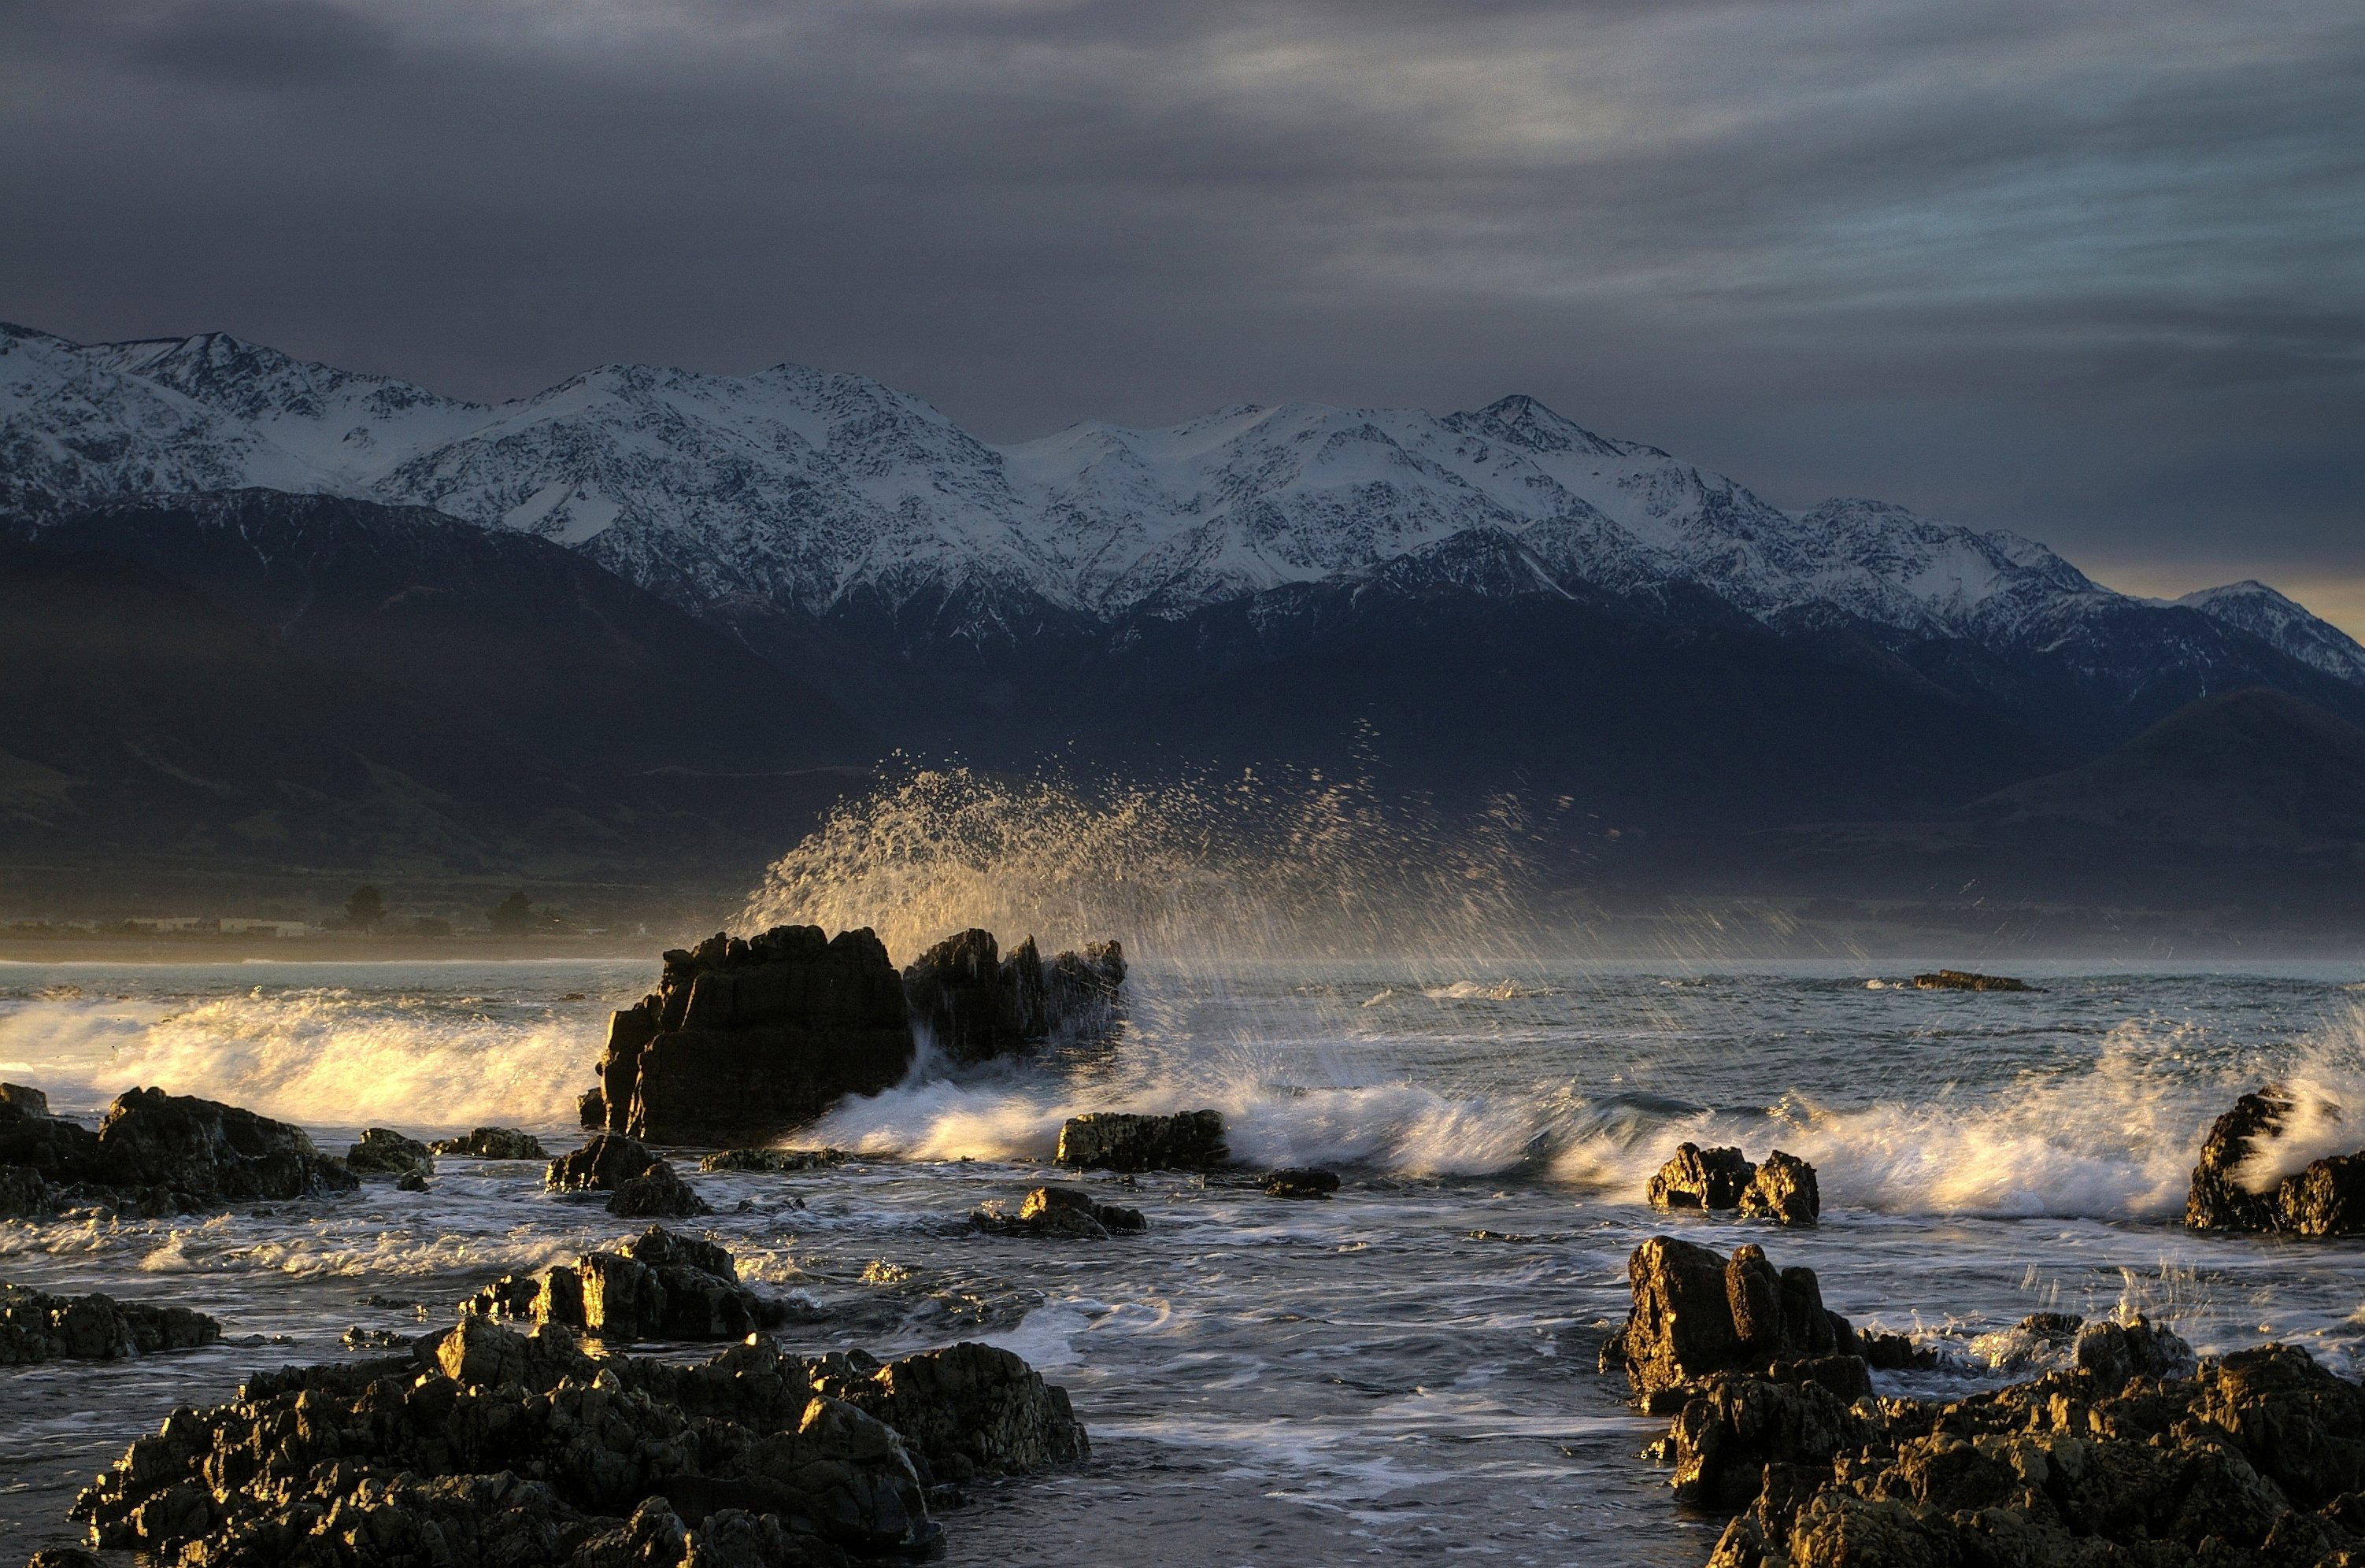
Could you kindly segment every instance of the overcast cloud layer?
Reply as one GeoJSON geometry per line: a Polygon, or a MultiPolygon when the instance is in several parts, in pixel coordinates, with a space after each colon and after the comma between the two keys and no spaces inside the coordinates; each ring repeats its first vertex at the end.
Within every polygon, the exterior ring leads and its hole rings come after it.
{"type": "Polygon", "coordinates": [[[928,398],[991,439],[1037,434],[1084,417],[1165,424],[1225,403],[1303,399],[1450,409],[1526,390],[1582,422],[1727,470],[1787,506],[1857,493],[2045,538],[2114,585],[2150,592],[2257,575],[2365,631],[2365,12],[2354,0],[1996,0],[1264,1],[880,0],[783,5],[744,0],[0,1],[0,316],[86,340],[219,330],[478,398],[518,396],[598,363],[631,359],[737,372],[786,359],[866,373],[928,398]]]}

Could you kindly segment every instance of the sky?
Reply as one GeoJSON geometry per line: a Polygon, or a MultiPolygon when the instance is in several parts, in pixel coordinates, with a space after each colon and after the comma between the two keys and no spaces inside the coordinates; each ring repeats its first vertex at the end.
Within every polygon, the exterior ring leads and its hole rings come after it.
{"type": "Polygon", "coordinates": [[[2257,576],[2365,636],[2365,8],[2352,0],[0,0],[0,317],[85,341],[222,330],[297,353],[486,399],[524,395],[595,364],[642,361],[741,372],[786,360],[863,373],[925,398],[988,440],[1035,436],[1083,418],[1160,425],[1240,401],[1466,409],[1519,390],[1605,433],[1653,442],[1793,507],[1857,494],[2046,540],[2112,587],[2157,594],[2257,576]]]}

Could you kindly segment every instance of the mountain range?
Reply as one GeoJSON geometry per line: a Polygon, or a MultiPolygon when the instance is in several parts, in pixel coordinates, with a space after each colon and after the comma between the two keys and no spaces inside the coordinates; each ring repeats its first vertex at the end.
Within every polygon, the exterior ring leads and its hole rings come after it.
{"type": "Polygon", "coordinates": [[[1053,755],[1123,768],[1267,764],[1362,768],[1444,800],[1516,790],[1575,802],[1584,819],[1653,833],[1743,833],[1810,821],[1922,820],[2089,762],[2200,700],[2265,687],[2347,722],[2365,723],[2365,648],[2265,585],[2246,581],[2162,602],[2112,592],[2036,542],[1941,522],[1883,501],[1835,498],[1795,512],[1655,447],[1593,433],[1524,396],[1459,413],[1239,405],[1161,431],[1089,423],[1017,444],[981,442],[920,400],[859,376],[784,365],[746,376],[609,365],[512,403],[480,405],[218,335],[91,345],[0,326],[0,515],[28,549],[118,555],[267,626],[289,656],[410,638],[411,694],[494,730],[522,711],[532,753],[570,779],[663,768],[758,772],[870,763],[886,745],[1016,767],[1053,755]],[[327,553],[304,566],[257,568],[241,532],[266,514],[327,553]],[[548,594],[510,615],[497,561],[530,555],[548,594]],[[297,582],[322,585],[304,616],[285,616],[297,582]],[[331,550],[322,542],[356,528],[376,543],[331,550]],[[601,666],[588,649],[634,649],[601,666]],[[433,547],[388,543],[408,527],[433,547]]]}

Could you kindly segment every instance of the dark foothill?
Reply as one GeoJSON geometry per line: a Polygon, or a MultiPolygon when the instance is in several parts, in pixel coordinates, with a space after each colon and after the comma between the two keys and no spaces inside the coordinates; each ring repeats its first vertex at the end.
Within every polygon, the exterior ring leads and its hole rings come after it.
{"type": "Polygon", "coordinates": [[[914,1055],[902,980],[875,934],[866,927],[829,937],[817,926],[779,926],[747,940],[719,934],[693,949],[667,951],[660,988],[636,1006],[612,1014],[596,1108],[606,1131],[667,1143],[761,1143],[815,1119],[846,1093],[874,1093],[902,1080],[914,1055]]]}
{"type": "Polygon", "coordinates": [[[1137,1209],[1096,1202],[1090,1193],[1080,1189],[1045,1186],[1028,1192],[1015,1215],[1008,1213],[1001,1201],[992,1201],[970,1214],[971,1226],[990,1234],[1048,1239],[1106,1239],[1114,1234],[1138,1234],[1148,1229],[1146,1217],[1137,1209]]]}
{"type": "Polygon", "coordinates": [[[925,1032],[936,1051],[957,1063],[970,1064],[1010,1054],[1059,1034],[1104,1033],[1118,1000],[1126,970],[1120,946],[1114,941],[1090,946],[1082,953],[1062,952],[1046,965],[1031,935],[1004,958],[992,932],[973,927],[934,946],[902,972],[913,1025],[925,1032]]]}
{"type": "Polygon", "coordinates": [[[1288,1168],[1271,1171],[1261,1181],[1261,1191],[1268,1196],[1293,1199],[1326,1199],[1336,1193],[1340,1186],[1339,1178],[1332,1171],[1317,1168],[1288,1168]]]}
{"type": "Polygon", "coordinates": [[[607,1205],[608,1212],[621,1217],[642,1218],[692,1217],[712,1213],[710,1205],[662,1159],[642,1174],[621,1182],[607,1205]]]}
{"type": "Polygon", "coordinates": [[[1913,976],[1912,986],[1916,989],[1979,991],[2026,992],[2034,989],[2018,979],[1949,969],[1913,976]]]}
{"type": "Polygon", "coordinates": [[[1780,1363],[1854,1362],[1854,1367],[1831,1367],[1810,1381],[1852,1385],[1865,1374],[1853,1330],[1844,1319],[1824,1308],[1816,1274],[1802,1266],[1777,1271],[1759,1247],[1745,1244],[1729,1259],[1709,1249],[1664,1236],[1644,1242],[1629,1259],[1631,1309],[1625,1327],[1602,1350],[1604,1367],[1622,1361],[1637,1404],[1660,1415],[1679,1407],[1687,1387],[1720,1372],[1765,1373],[1780,1363]]]}
{"type": "Polygon", "coordinates": [[[18,1085],[0,1085],[0,1205],[28,1214],[85,1205],[145,1216],[210,1211],[238,1203],[312,1197],[353,1191],[359,1181],[338,1160],[321,1155],[302,1130],[227,1104],[147,1089],[128,1091],[112,1103],[95,1133],[69,1119],[51,1115],[42,1092],[18,1085]]]}
{"type": "Polygon", "coordinates": [[[60,1296],[0,1282],[0,1365],[21,1365],[63,1359],[111,1360],[211,1344],[219,1338],[219,1326],[213,1318],[186,1308],[118,1301],[106,1295],[60,1296]]]}
{"type": "MultiPolygon", "coordinates": [[[[2268,1154],[2261,1147],[2280,1135],[2299,1106],[2291,1091],[2281,1085],[2270,1085],[2246,1095],[2210,1126],[2189,1187],[2184,1224],[2192,1228],[2270,1232],[2317,1238],[2365,1235],[2365,1151],[2319,1159],[2287,1175],[2255,1169],[2268,1154]]],[[[2338,1121],[2341,1108],[2326,1101],[2311,1108],[2318,1120],[2338,1121]]]]}
{"type": "Polygon", "coordinates": [[[1055,1159],[1058,1163],[1078,1169],[1101,1169],[1135,1172],[1160,1170],[1205,1170],[1220,1167],[1229,1160],[1220,1113],[1207,1109],[1161,1115],[1122,1113],[1093,1113],[1068,1119],[1061,1126],[1055,1159]]]}
{"type": "Polygon", "coordinates": [[[785,1303],[758,1295],[738,1282],[734,1257],[718,1244],[652,1226],[644,1236],[610,1249],[581,1255],[574,1265],[559,1265],[534,1276],[505,1276],[462,1305],[464,1314],[489,1319],[523,1319],[621,1340],[653,1338],[689,1340],[734,1338],[787,1322],[791,1313],[785,1303]]]}
{"type": "Polygon", "coordinates": [[[544,1185],[552,1191],[614,1191],[627,1182],[645,1174],[658,1163],[656,1157],[636,1139],[622,1135],[603,1133],[593,1136],[582,1148],[550,1161],[544,1185]]]}
{"type": "Polygon", "coordinates": [[[538,1137],[515,1128],[479,1126],[463,1137],[434,1141],[429,1146],[432,1154],[506,1160],[545,1159],[550,1158],[538,1137]]]}
{"type": "Polygon", "coordinates": [[[857,1351],[801,1360],[755,1335],[699,1366],[601,1353],[555,1324],[529,1337],[476,1317],[401,1357],[286,1370],[252,1378],[230,1405],[178,1410],[83,1492],[73,1508],[98,1547],[187,1563],[301,1562],[321,1568],[385,1568],[426,1563],[592,1568],[844,1568],[848,1557],[913,1557],[932,1550],[943,1533],[927,1510],[932,1487],[981,1474],[1020,1473],[1088,1457],[1089,1444],[1064,1395],[1007,1350],[969,1344],[883,1364],[857,1351]]]}
{"type": "Polygon", "coordinates": [[[1752,1163],[1738,1147],[1704,1148],[1687,1141],[1650,1180],[1645,1194],[1653,1206],[1664,1210],[1735,1211],[1743,1217],[1765,1217],[1786,1226],[1815,1225],[1820,1215],[1819,1184],[1813,1165],[1777,1148],[1762,1163],[1752,1163]]]}
{"type": "Polygon", "coordinates": [[[351,1146],[345,1159],[348,1169],[357,1175],[381,1175],[398,1176],[414,1173],[422,1177],[433,1175],[433,1156],[426,1144],[392,1129],[375,1127],[365,1129],[361,1141],[351,1146]]]}

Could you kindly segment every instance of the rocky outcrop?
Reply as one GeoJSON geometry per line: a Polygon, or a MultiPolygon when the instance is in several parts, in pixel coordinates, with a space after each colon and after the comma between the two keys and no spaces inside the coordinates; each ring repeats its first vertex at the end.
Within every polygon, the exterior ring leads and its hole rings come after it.
{"type": "Polygon", "coordinates": [[[767,1568],[926,1551],[942,1534],[927,1509],[930,1488],[959,1473],[1019,1472],[1083,1457],[1088,1446],[1064,1396],[1008,1352],[970,1344],[885,1364],[846,1354],[801,1361],[757,1336],[697,1366],[590,1352],[563,1327],[524,1335],[473,1318],[405,1358],[289,1370],[251,1380],[233,1404],[180,1410],[84,1491],[74,1507],[96,1545],[191,1564],[297,1562],[325,1568],[566,1563],[575,1568],[767,1568]]]}
{"type": "Polygon", "coordinates": [[[902,972],[913,1026],[925,1033],[936,1050],[956,1063],[970,1064],[1009,1054],[1062,1033],[1102,1032],[1111,1023],[1126,971],[1121,947],[1114,941],[1090,946],[1082,953],[1063,952],[1046,964],[1031,935],[1004,958],[992,933],[973,927],[932,946],[902,972]]]}
{"type": "Polygon", "coordinates": [[[712,1213],[710,1205],[662,1159],[642,1174],[621,1182],[607,1205],[608,1212],[621,1217],[642,1218],[691,1217],[712,1213]]]}
{"type": "Polygon", "coordinates": [[[717,1243],[684,1237],[653,1226],[643,1237],[531,1276],[505,1276],[463,1304],[463,1313],[481,1318],[521,1320],[569,1328],[613,1339],[732,1339],[789,1321],[788,1308],[778,1301],[759,1296],[738,1282],[734,1257],[717,1243]]]}
{"type": "Polygon", "coordinates": [[[62,1359],[110,1360],[212,1344],[219,1338],[219,1326],[213,1318],[186,1308],[118,1301],[103,1294],[69,1297],[48,1294],[25,1287],[0,1283],[0,1365],[19,1365],[62,1359]]]}
{"type": "Polygon", "coordinates": [[[303,1130],[236,1107],[151,1088],[129,1091],[113,1102],[95,1133],[67,1118],[52,1116],[39,1090],[0,1084],[0,1201],[28,1213],[84,1204],[150,1216],[212,1210],[239,1203],[313,1197],[353,1190],[359,1182],[341,1161],[320,1155],[303,1130]]]}
{"type": "Polygon", "coordinates": [[[398,1177],[415,1174],[422,1179],[433,1175],[433,1155],[425,1143],[387,1127],[365,1128],[361,1140],[350,1147],[346,1159],[346,1167],[357,1176],[380,1175],[398,1177]]]}
{"type": "Polygon", "coordinates": [[[2029,991],[2034,989],[2018,979],[1949,969],[1913,976],[1911,983],[1914,989],[1980,991],[2029,991]]]}
{"type": "MultiPolygon", "coordinates": [[[[1704,1389],[1678,1417],[1662,1451],[1674,1459],[1678,1491],[1693,1501],[1735,1513],[1710,1557],[1711,1568],[1978,1567],[1989,1564],[2212,1564],[2214,1568],[2286,1568],[2365,1560],[2365,1394],[2291,1346],[2269,1345],[2203,1364],[2189,1378],[2135,1372],[2120,1386],[2089,1365],[1955,1402],[1838,1400],[1819,1390],[1731,1377],[1704,1389]]],[[[2132,1343],[2165,1334],[2140,1320],[2117,1326],[2132,1343]]]]}
{"type": "Polygon", "coordinates": [[[1814,1271],[1800,1266],[1777,1271],[1760,1247],[1746,1244],[1728,1258],[1713,1250],[1663,1236],[1644,1242],[1629,1259],[1631,1309],[1624,1327],[1603,1348],[1603,1365],[1623,1362],[1636,1403],[1654,1414],[1679,1408],[1688,1388],[1719,1372],[1779,1373],[1788,1380],[1813,1382],[1844,1390],[1866,1387],[1868,1370],[1856,1350],[1855,1332],[1845,1319],[1825,1308],[1814,1271]]]}
{"type": "MultiPolygon", "coordinates": [[[[2274,1232],[2310,1237],[2365,1236],[2365,1151],[2315,1159],[2297,1171],[2279,1176],[2270,1169],[2257,1169],[2266,1151],[2260,1147],[2281,1132],[2299,1107],[2289,1089],[2270,1084],[2255,1093],[2245,1094],[2209,1128],[2189,1187],[2184,1223],[2191,1228],[2274,1232]]],[[[2312,1107],[2318,1119],[2338,1120],[2341,1108],[2326,1103],[2312,1107]]]]}
{"type": "Polygon", "coordinates": [[[779,926],[746,940],[718,934],[694,949],[667,951],[660,988],[636,1006],[613,1014],[600,1072],[599,1123],[605,1130],[664,1143],[759,1143],[818,1118],[845,1093],[876,1093],[902,1079],[915,1054],[902,980],[875,934],[866,927],[829,937],[817,926],[779,926]]]}
{"type": "Polygon", "coordinates": [[[1046,1186],[1029,1192],[1014,1215],[1000,1200],[990,1201],[970,1214],[971,1226],[990,1234],[1047,1239],[1106,1239],[1115,1234],[1139,1234],[1148,1228],[1146,1217],[1137,1209],[1096,1202],[1090,1193],[1080,1189],[1046,1186]]]}
{"type": "Polygon", "coordinates": [[[1813,1225],[1820,1216],[1820,1194],[1815,1169],[1809,1163],[1777,1148],[1761,1163],[1752,1163],[1737,1147],[1704,1148],[1687,1141],[1652,1178],[1645,1192],[1652,1205],[1664,1210],[1735,1211],[1744,1217],[1765,1217],[1787,1226],[1813,1225]]]}
{"type": "Polygon", "coordinates": [[[826,1148],[816,1149],[771,1148],[741,1148],[723,1150],[704,1156],[699,1164],[702,1172],[794,1172],[827,1168],[844,1163],[850,1157],[846,1150],[826,1148]]]}
{"type": "Polygon", "coordinates": [[[1288,1168],[1271,1171],[1261,1180],[1261,1190],[1268,1196],[1304,1200],[1329,1198],[1339,1191],[1341,1182],[1335,1172],[1317,1168],[1288,1168]]]}
{"type": "Polygon", "coordinates": [[[480,1126],[463,1137],[436,1140],[429,1146],[432,1153],[489,1159],[511,1160],[545,1159],[550,1157],[537,1137],[517,1129],[480,1126]]]}
{"type": "Polygon", "coordinates": [[[1205,1170],[1219,1168],[1229,1160],[1220,1113],[1208,1109],[1163,1115],[1094,1112],[1068,1119],[1061,1127],[1055,1157],[1058,1163],[1078,1169],[1103,1169],[1128,1172],[1160,1170],[1205,1170]]]}
{"type": "Polygon", "coordinates": [[[578,1149],[552,1159],[545,1175],[545,1186],[552,1191],[615,1191],[628,1182],[644,1175],[661,1162],[639,1140],[618,1134],[596,1134],[578,1149]]]}

